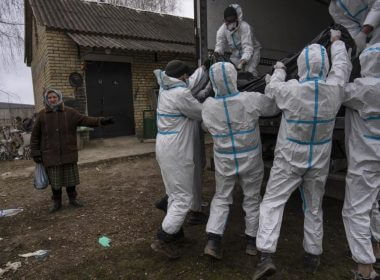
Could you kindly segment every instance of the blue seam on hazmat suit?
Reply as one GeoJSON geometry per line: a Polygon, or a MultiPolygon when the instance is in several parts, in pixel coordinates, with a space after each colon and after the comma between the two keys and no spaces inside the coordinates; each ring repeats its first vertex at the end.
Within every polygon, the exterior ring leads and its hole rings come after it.
{"type": "Polygon", "coordinates": [[[240,92],[236,92],[238,93],[233,93],[227,96],[215,96],[215,99],[228,99],[232,97],[236,96],[240,94],[240,92]]]}
{"type": "Polygon", "coordinates": [[[215,152],[222,154],[239,154],[246,153],[256,150],[259,146],[259,144],[257,144],[254,146],[246,149],[240,150],[231,151],[221,150],[215,149],[215,152]]]}
{"type": "MultiPolygon", "coordinates": [[[[233,135],[241,135],[254,133],[256,130],[256,126],[255,128],[248,130],[240,130],[233,132],[233,135]]],[[[228,137],[231,135],[227,134],[212,134],[212,137],[219,138],[228,137]]]]}
{"type": "Polygon", "coordinates": [[[380,47],[371,48],[373,47],[365,49],[362,53],[371,52],[380,52],[380,47]]]}
{"type": "Polygon", "coordinates": [[[312,166],[313,154],[313,147],[316,133],[317,129],[317,121],[316,123],[318,116],[318,109],[319,91],[319,86],[318,81],[315,81],[315,89],[314,93],[315,97],[314,114],[314,121],[312,131],[310,147],[310,151],[308,163],[308,166],[309,170],[312,166]]]}
{"type": "Polygon", "coordinates": [[[301,199],[303,203],[302,204],[303,212],[305,212],[307,208],[305,195],[304,192],[304,188],[302,184],[301,184],[299,188],[299,190],[301,195],[301,199]]]}
{"type": "Polygon", "coordinates": [[[325,50],[323,46],[321,45],[320,44],[321,54],[322,60],[321,69],[319,74],[319,78],[322,78],[323,74],[323,72],[325,64],[325,50]]]}
{"type": "Polygon", "coordinates": [[[315,142],[307,141],[302,141],[288,137],[287,140],[288,140],[297,144],[304,145],[314,145],[312,146],[319,145],[323,145],[328,143],[332,141],[332,139],[331,138],[316,142],[314,141],[315,142]]]}
{"type": "Polygon", "coordinates": [[[354,16],[355,18],[360,14],[368,9],[368,6],[363,7],[361,10],[359,10],[354,16]]]}
{"type": "Polygon", "coordinates": [[[176,84],[178,85],[168,86],[168,90],[170,90],[176,88],[186,88],[188,87],[184,84],[176,84]]]}
{"type": "Polygon", "coordinates": [[[236,155],[236,150],[232,128],[230,120],[229,112],[228,111],[226,99],[223,99],[223,102],[226,116],[227,120],[227,124],[229,128],[231,141],[232,145],[232,149],[234,157],[235,162],[236,174],[236,175],[240,174],[238,172],[239,169],[238,162],[236,155]]]}
{"type": "Polygon", "coordinates": [[[299,81],[300,83],[311,82],[309,81],[314,81],[325,80],[321,77],[323,76],[323,72],[325,65],[325,50],[322,45],[320,46],[321,52],[321,57],[322,61],[321,65],[321,69],[318,77],[310,77],[310,70],[311,72],[310,66],[309,51],[309,47],[306,47],[305,50],[305,55],[307,71],[307,75],[305,80],[299,81]]]}
{"type": "Polygon", "coordinates": [[[159,113],[157,110],[157,116],[160,117],[176,118],[185,118],[185,116],[181,114],[165,114],[159,113]]]}
{"type": "Polygon", "coordinates": [[[346,16],[347,15],[361,27],[363,26],[361,24],[356,17],[361,13],[367,9],[368,9],[368,6],[363,7],[362,9],[358,11],[355,15],[352,15],[352,14],[344,4],[342,0],[338,0],[339,3],[342,8],[345,12],[346,16]]]}
{"type": "Polygon", "coordinates": [[[222,68],[223,78],[226,89],[228,93],[228,95],[231,95],[232,93],[228,85],[227,74],[226,76],[225,67],[225,63],[222,63],[222,68]]]}
{"type": "Polygon", "coordinates": [[[380,136],[372,135],[364,135],[364,137],[368,139],[380,141],[380,136]]]}
{"type": "Polygon", "coordinates": [[[159,131],[156,133],[163,135],[170,135],[177,134],[180,132],[178,131],[159,131]]]}
{"type": "Polygon", "coordinates": [[[306,80],[310,80],[311,79],[310,76],[310,71],[309,56],[309,47],[306,47],[305,54],[306,61],[307,73],[306,80]]]}
{"type": "Polygon", "coordinates": [[[372,117],[364,118],[362,119],[365,121],[380,120],[380,116],[370,116],[372,117]]]}
{"type": "MultiPolygon", "coordinates": [[[[223,98],[223,102],[226,116],[227,122],[229,129],[233,153],[235,162],[236,174],[237,176],[239,173],[239,167],[237,157],[234,137],[228,109],[227,102],[225,98],[223,98]]],[[[223,79],[226,86],[228,93],[232,93],[231,92],[228,86],[228,83],[225,71],[225,65],[226,64],[222,63],[222,67],[223,79]]]]}
{"type": "Polygon", "coordinates": [[[333,119],[317,120],[318,121],[310,120],[299,120],[285,119],[287,123],[300,124],[312,124],[316,122],[318,124],[327,124],[335,121],[335,118],[331,118],[333,119]]]}
{"type": "MultiPolygon", "coordinates": [[[[159,103],[160,95],[163,89],[164,90],[169,90],[180,87],[187,87],[183,84],[175,84],[174,86],[168,87],[170,86],[165,86],[162,75],[164,71],[160,71],[160,78],[161,82],[159,95],[158,100],[158,105],[159,103]]],[[[158,108],[157,110],[157,119],[158,121],[158,117],[178,118],[185,118],[187,117],[181,114],[165,114],[159,113],[158,108]]],[[[158,129],[157,134],[164,135],[172,135],[177,134],[180,132],[178,131],[159,131],[158,129]]],[[[157,126],[158,128],[158,124],[157,122],[157,126]]]]}
{"type": "Polygon", "coordinates": [[[233,43],[235,47],[239,52],[239,56],[240,60],[242,56],[242,52],[241,48],[239,48],[235,40],[234,35],[234,34],[238,32],[237,31],[236,29],[235,32],[231,32],[231,35],[233,43]]]}

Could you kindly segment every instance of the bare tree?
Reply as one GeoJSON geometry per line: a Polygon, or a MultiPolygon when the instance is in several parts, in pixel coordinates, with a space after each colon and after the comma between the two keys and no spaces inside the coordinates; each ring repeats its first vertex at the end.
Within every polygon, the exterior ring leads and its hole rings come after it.
{"type": "Polygon", "coordinates": [[[0,3],[0,56],[2,61],[0,66],[8,65],[12,62],[18,57],[22,54],[23,44],[23,31],[24,27],[23,20],[23,0],[1,0],[0,3]]]}
{"type": "Polygon", "coordinates": [[[163,13],[173,14],[177,11],[178,7],[178,0],[105,0],[101,1],[101,0],[98,2],[104,2],[117,5],[124,6],[137,9],[152,11],[163,13]]]}

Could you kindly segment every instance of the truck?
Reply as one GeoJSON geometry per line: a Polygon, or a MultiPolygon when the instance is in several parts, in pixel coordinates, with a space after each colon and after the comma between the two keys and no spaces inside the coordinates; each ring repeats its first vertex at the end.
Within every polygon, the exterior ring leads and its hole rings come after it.
{"type": "MultiPolygon", "coordinates": [[[[194,0],[194,16],[196,51],[199,64],[206,59],[215,47],[216,33],[223,22],[223,13],[225,8],[232,4],[239,4],[243,11],[243,19],[251,25],[254,33],[261,44],[261,59],[257,70],[261,76],[271,72],[276,61],[289,57],[300,51],[311,41],[324,30],[333,23],[328,10],[330,0],[294,0],[290,1],[276,0],[257,1],[239,0],[194,0]]],[[[329,186],[326,191],[327,195],[339,199],[344,199],[344,186],[346,163],[344,141],[344,110],[337,118],[334,133],[329,179],[329,186]]],[[[260,118],[260,128],[263,146],[263,156],[268,171],[270,167],[279,126],[281,119],[281,115],[273,118],[260,118]]]]}

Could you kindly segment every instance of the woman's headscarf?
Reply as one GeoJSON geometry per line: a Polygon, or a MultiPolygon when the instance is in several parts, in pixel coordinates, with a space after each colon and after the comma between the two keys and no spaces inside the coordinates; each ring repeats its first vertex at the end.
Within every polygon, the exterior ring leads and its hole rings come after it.
{"type": "Polygon", "coordinates": [[[63,103],[63,96],[61,92],[57,90],[53,89],[47,89],[44,94],[44,102],[47,107],[54,111],[58,110],[59,106],[63,103]],[[50,104],[48,100],[48,95],[49,93],[53,93],[54,94],[58,97],[58,101],[57,104],[50,104]]]}

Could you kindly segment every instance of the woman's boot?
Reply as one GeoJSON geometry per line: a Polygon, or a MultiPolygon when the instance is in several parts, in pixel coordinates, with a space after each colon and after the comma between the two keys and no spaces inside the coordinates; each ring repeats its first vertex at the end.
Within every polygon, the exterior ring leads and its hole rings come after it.
{"type": "Polygon", "coordinates": [[[52,190],[53,196],[52,194],[53,205],[50,209],[49,212],[52,213],[56,212],[61,209],[62,205],[62,189],[57,190],[53,189],[52,190]]]}
{"type": "Polygon", "coordinates": [[[83,205],[76,199],[77,195],[76,188],[75,186],[70,186],[72,187],[67,187],[66,189],[69,200],[70,205],[71,205],[75,207],[82,207],[83,205]]]}

